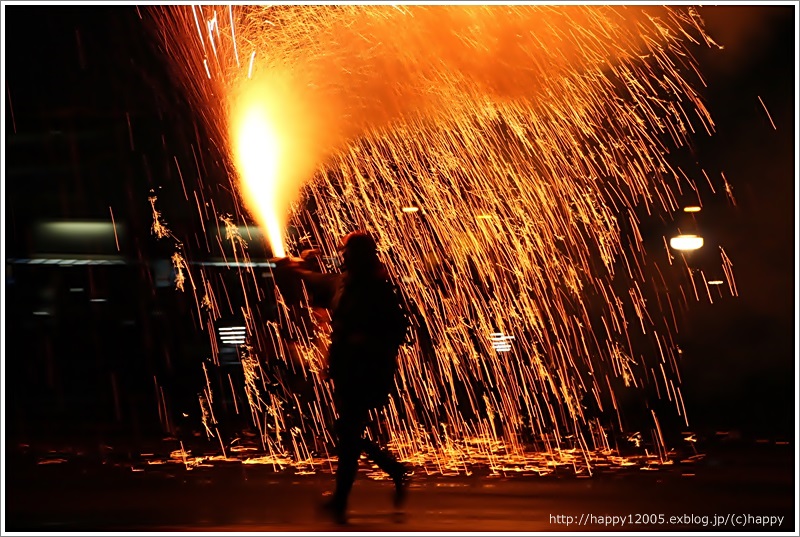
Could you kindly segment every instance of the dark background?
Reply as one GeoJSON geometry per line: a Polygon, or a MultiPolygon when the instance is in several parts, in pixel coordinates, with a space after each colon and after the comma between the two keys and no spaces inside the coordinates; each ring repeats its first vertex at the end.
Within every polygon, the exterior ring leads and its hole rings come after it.
{"type": "MultiPolygon", "coordinates": [[[[161,397],[171,398],[176,410],[196,404],[197,356],[207,338],[192,322],[190,297],[156,284],[152,261],[172,254],[174,241],[157,241],[150,233],[152,215],[148,196],[155,195],[171,230],[202,259],[194,199],[185,200],[176,165],[180,165],[187,189],[214,199],[218,210],[235,210],[220,161],[178,89],[170,84],[167,69],[135,7],[6,6],[5,11],[5,123],[4,200],[6,284],[3,352],[7,447],[32,440],[77,437],[143,439],[173,432],[177,424],[159,413],[161,397]],[[120,236],[120,251],[104,246],[96,253],[125,260],[126,264],[67,267],[21,263],[37,252],[36,223],[48,219],[110,219],[110,211],[127,232],[120,236]],[[50,306],[49,316],[33,314],[50,306]]],[[[720,244],[731,259],[739,296],[693,304],[683,319],[677,340],[683,352],[682,383],[691,429],[711,435],[718,430],[735,430],[748,437],[793,438],[796,419],[795,315],[796,202],[795,137],[796,111],[794,6],[725,6],[700,8],[710,34],[724,49],[692,47],[708,86],[698,88],[716,124],[715,136],[697,133],[690,156],[713,178],[725,174],[736,203],[722,193],[706,199],[699,221],[709,244],[720,244]],[[758,98],[767,106],[773,125],[758,98]]],[[[193,406],[184,420],[189,428],[200,420],[193,406]]]]}

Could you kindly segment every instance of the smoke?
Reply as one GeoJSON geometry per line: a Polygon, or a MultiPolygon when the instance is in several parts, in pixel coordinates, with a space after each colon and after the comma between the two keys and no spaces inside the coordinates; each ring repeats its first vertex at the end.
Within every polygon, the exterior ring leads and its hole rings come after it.
{"type": "MultiPolygon", "coordinates": [[[[321,160],[366,133],[408,120],[454,116],[498,102],[525,101],[535,108],[537,102],[568,99],[573,86],[634,58],[657,54],[658,39],[671,39],[685,31],[686,21],[676,20],[680,14],[661,6],[602,6],[589,10],[582,6],[332,6],[277,6],[240,8],[207,6],[198,8],[164,9],[156,15],[165,40],[164,48],[208,123],[216,125],[221,147],[230,147],[226,140],[236,95],[249,85],[279,84],[280,103],[294,113],[291,129],[300,132],[304,153],[321,160]]],[[[274,99],[265,89],[265,98],[274,99]]]]}
{"type": "Polygon", "coordinates": [[[526,101],[530,103],[561,98],[567,84],[652,52],[645,35],[678,32],[664,7],[643,8],[608,7],[589,11],[582,7],[476,6],[387,7],[367,9],[359,6],[316,9],[313,13],[287,8],[263,8],[246,16],[237,30],[265,51],[260,68],[267,72],[290,65],[295,78],[294,85],[315,117],[321,117],[329,138],[338,138],[341,144],[392,123],[422,117],[456,116],[490,102],[526,101]]]}

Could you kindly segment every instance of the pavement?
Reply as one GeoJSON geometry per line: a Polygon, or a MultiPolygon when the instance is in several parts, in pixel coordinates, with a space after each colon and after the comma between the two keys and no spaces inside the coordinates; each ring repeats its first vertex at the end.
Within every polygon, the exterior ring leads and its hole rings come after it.
{"type": "Polygon", "coordinates": [[[287,469],[277,471],[269,464],[245,464],[240,460],[216,460],[194,466],[174,462],[147,464],[124,457],[82,457],[14,451],[6,454],[4,532],[151,532],[308,533],[443,532],[629,532],[637,534],[655,532],[785,532],[797,535],[796,448],[784,442],[711,446],[700,458],[655,468],[606,468],[584,477],[563,471],[544,476],[492,473],[477,468],[469,475],[429,475],[417,467],[409,489],[408,500],[401,513],[391,508],[392,483],[379,477],[364,461],[351,497],[349,524],[340,527],[320,514],[318,507],[334,484],[329,468],[317,468],[314,473],[287,469]]]}

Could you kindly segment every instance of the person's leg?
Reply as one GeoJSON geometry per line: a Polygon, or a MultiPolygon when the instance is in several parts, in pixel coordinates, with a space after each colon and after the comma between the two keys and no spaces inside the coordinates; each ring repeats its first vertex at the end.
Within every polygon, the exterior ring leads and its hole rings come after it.
{"type": "Polygon", "coordinates": [[[393,501],[395,508],[400,508],[405,501],[407,489],[411,474],[408,468],[395,457],[389,450],[382,448],[375,442],[362,438],[361,450],[386,473],[390,476],[394,483],[395,487],[395,492],[393,501]]]}
{"type": "Polygon", "coordinates": [[[332,510],[343,518],[347,507],[348,500],[358,469],[358,463],[362,448],[362,437],[366,422],[368,411],[346,399],[337,398],[337,411],[339,415],[335,425],[336,429],[337,443],[336,449],[338,461],[336,473],[336,488],[332,499],[330,503],[332,510]]]}
{"type": "Polygon", "coordinates": [[[381,447],[378,443],[362,437],[360,451],[364,452],[367,456],[385,472],[393,478],[406,470],[405,465],[399,462],[395,456],[387,449],[381,447]]]}

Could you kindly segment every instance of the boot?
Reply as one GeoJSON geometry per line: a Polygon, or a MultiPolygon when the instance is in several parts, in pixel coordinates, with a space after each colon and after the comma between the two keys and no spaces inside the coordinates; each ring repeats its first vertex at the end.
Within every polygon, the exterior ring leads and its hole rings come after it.
{"type": "Polygon", "coordinates": [[[407,495],[407,491],[411,478],[412,472],[408,470],[404,465],[401,471],[393,477],[395,488],[393,499],[393,504],[396,509],[400,509],[405,503],[407,495]]]}
{"type": "Polygon", "coordinates": [[[338,525],[345,525],[348,523],[345,505],[333,498],[321,504],[319,508],[321,514],[326,518],[338,525]]]}

